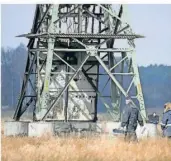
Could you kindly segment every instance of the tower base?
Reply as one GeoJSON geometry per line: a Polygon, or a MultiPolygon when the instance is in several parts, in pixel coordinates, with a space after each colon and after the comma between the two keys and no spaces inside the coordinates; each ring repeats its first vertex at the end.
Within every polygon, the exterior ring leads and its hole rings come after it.
{"type": "Polygon", "coordinates": [[[28,128],[29,122],[25,121],[6,121],[4,124],[4,135],[7,136],[28,136],[28,128]]]}
{"type": "MultiPolygon", "coordinates": [[[[112,135],[113,133],[113,129],[118,129],[120,126],[120,122],[95,122],[97,123],[91,122],[69,122],[49,121],[30,122],[22,121],[6,121],[4,127],[4,135],[7,136],[23,136],[36,137],[40,137],[45,135],[58,136],[74,134],[75,135],[80,134],[78,135],[84,134],[86,135],[94,133],[101,134],[108,134],[112,135]]],[[[157,125],[147,123],[143,128],[139,126],[138,126],[136,131],[138,139],[140,139],[150,137],[157,137],[158,133],[157,132],[157,125]]]]}

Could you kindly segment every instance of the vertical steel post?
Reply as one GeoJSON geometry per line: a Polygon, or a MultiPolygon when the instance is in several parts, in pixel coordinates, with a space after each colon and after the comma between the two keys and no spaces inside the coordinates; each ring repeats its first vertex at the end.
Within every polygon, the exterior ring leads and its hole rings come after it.
{"type": "MultiPolygon", "coordinates": [[[[119,121],[120,119],[120,98],[121,96],[118,89],[116,85],[113,81],[112,78],[110,82],[111,90],[111,101],[112,109],[114,110],[112,110],[115,116],[114,122],[115,121],[119,121]]],[[[109,31],[114,33],[115,35],[118,29],[118,22],[116,18],[114,20],[112,17],[109,13],[106,13],[107,19],[106,24],[107,22],[107,26],[109,29],[110,30],[106,32],[110,32],[109,31]],[[113,26],[115,26],[114,32],[113,30],[113,26]]],[[[114,66],[114,53],[112,52],[108,52],[108,60],[109,66],[108,64],[109,68],[110,68],[114,66]]],[[[109,41],[108,41],[106,45],[107,45],[108,48],[113,48],[114,44],[114,39],[113,39],[109,41]]],[[[111,5],[108,5],[108,10],[109,8],[110,12],[114,12],[113,11],[111,7],[111,5]]],[[[115,71],[113,68],[111,72],[114,73],[115,71]]],[[[119,18],[121,15],[119,11],[119,13],[119,18]]]]}
{"type": "MultiPolygon", "coordinates": [[[[133,72],[135,75],[134,80],[134,84],[136,88],[137,92],[137,99],[139,103],[139,106],[141,114],[143,118],[144,122],[146,122],[147,118],[147,116],[145,106],[143,95],[142,88],[141,89],[141,84],[139,74],[138,67],[136,61],[136,54],[135,50],[134,50],[131,55],[132,59],[130,60],[133,61],[129,63],[132,63],[129,65],[132,65],[133,71],[133,72]]],[[[128,9],[126,3],[124,6],[123,4],[125,15],[124,13],[124,18],[127,19],[127,23],[128,21],[128,9]]],[[[128,40],[128,43],[130,46],[135,48],[134,40],[128,40]]],[[[130,27],[128,30],[123,33],[127,33],[132,34],[132,30],[130,27]]]]}
{"type": "Polygon", "coordinates": [[[133,71],[135,75],[134,80],[134,84],[137,90],[137,98],[139,102],[140,111],[142,116],[145,122],[147,119],[147,117],[145,107],[143,95],[141,86],[139,73],[137,64],[136,63],[136,56],[135,52],[132,52],[132,63],[133,71]]]}
{"type": "MultiPolygon", "coordinates": [[[[65,95],[65,102],[64,113],[65,117],[64,115],[65,119],[65,122],[67,122],[68,118],[68,106],[69,92],[69,86],[66,90],[65,95]]],[[[69,75],[67,73],[69,73],[70,70],[69,69],[68,65],[66,65],[66,75],[65,81],[66,83],[65,84],[66,86],[69,80],[69,75]]],[[[67,58],[68,60],[68,57],[67,58]]]]}
{"type": "Polygon", "coordinates": [[[82,31],[82,8],[81,4],[78,8],[78,33],[81,33],[82,31]]]}
{"type": "MultiPolygon", "coordinates": [[[[38,120],[39,119],[43,117],[42,116],[46,113],[49,103],[49,93],[50,77],[52,67],[53,53],[54,46],[55,40],[54,38],[49,38],[48,41],[48,48],[46,64],[45,71],[44,85],[41,99],[41,105],[40,114],[37,115],[38,120]]],[[[52,17],[49,27],[48,32],[50,33],[57,32],[55,27],[54,22],[57,20],[58,16],[58,9],[59,5],[53,5],[52,8],[52,17]]]]}

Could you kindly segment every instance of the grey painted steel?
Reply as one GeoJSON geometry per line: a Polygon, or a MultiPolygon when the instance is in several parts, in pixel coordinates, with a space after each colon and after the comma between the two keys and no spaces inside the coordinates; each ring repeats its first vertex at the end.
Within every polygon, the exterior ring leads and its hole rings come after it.
{"type": "Polygon", "coordinates": [[[17,37],[35,38],[50,38],[48,37],[55,38],[85,38],[100,39],[113,39],[111,38],[118,39],[129,39],[144,38],[144,36],[140,35],[133,35],[135,34],[129,35],[124,34],[126,35],[119,34],[121,35],[117,34],[119,35],[107,34],[62,34],[48,33],[44,33],[42,34],[28,34],[18,35],[17,37]]]}
{"type": "MultiPolygon", "coordinates": [[[[91,51],[106,52],[130,52],[134,49],[128,48],[117,48],[115,49],[116,48],[112,49],[108,48],[109,49],[102,49],[104,48],[98,49],[94,48],[90,49],[69,49],[65,48],[67,49],[62,48],[56,49],[57,48],[53,49],[53,51],[68,52],[82,52],[91,51]]],[[[33,52],[42,51],[43,53],[43,51],[47,52],[47,49],[30,49],[29,51],[33,52]]]]}
{"type": "Polygon", "coordinates": [[[99,91],[98,90],[98,89],[94,84],[93,82],[86,73],[86,72],[83,68],[82,70],[84,74],[87,78],[87,79],[91,85],[92,87],[96,92],[102,102],[105,107],[107,111],[112,117],[113,118],[114,118],[114,114],[112,112],[110,107],[106,102],[99,91]]]}
{"type": "MultiPolygon", "coordinates": [[[[40,114],[38,112],[37,116],[37,119],[41,119],[44,114],[45,114],[48,107],[49,101],[49,93],[50,77],[51,70],[52,66],[53,54],[54,42],[56,41],[52,38],[49,38],[48,41],[48,50],[46,64],[45,74],[45,78],[43,90],[42,95],[41,102],[40,107],[41,105],[40,114]]],[[[53,32],[57,30],[54,25],[54,21],[58,18],[58,9],[59,5],[53,5],[52,12],[52,17],[50,25],[48,30],[50,31],[48,32],[53,32]]]]}
{"type": "Polygon", "coordinates": [[[111,71],[115,68],[126,59],[129,58],[127,56],[122,59],[112,67],[110,68],[110,72],[111,71]]]}
{"type": "Polygon", "coordinates": [[[67,84],[63,89],[55,100],[49,108],[45,114],[42,118],[42,120],[45,119],[45,118],[50,110],[51,110],[58,101],[60,98],[60,97],[65,91],[70,84],[70,82],[74,79],[77,74],[81,69],[87,60],[88,60],[89,56],[90,55],[87,55],[82,63],[78,69],[71,78],[67,84]]]}
{"type": "Polygon", "coordinates": [[[123,88],[120,84],[112,74],[109,70],[101,59],[98,55],[95,56],[99,62],[108,74],[111,78],[113,81],[121,91],[125,97],[126,95],[127,97],[127,94],[123,88]]]}
{"type": "Polygon", "coordinates": [[[124,21],[113,12],[102,5],[100,3],[99,6],[113,17],[117,18],[119,20],[123,23],[127,24],[128,26],[127,22],[124,21]]]}
{"type": "Polygon", "coordinates": [[[58,22],[58,21],[62,21],[61,20],[69,15],[79,7],[81,5],[79,5],[73,9],[69,12],[64,15],[62,16],[64,17],[59,17],[61,18],[53,22],[54,24],[58,22]]]}
{"type": "Polygon", "coordinates": [[[143,95],[142,91],[142,87],[141,86],[139,73],[138,68],[136,64],[136,57],[134,51],[132,54],[132,60],[133,70],[135,71],[133,71],[135,75],[133,81],[134,79],[134,85],[136,86],[137,90],[137,98],[139,102],[140,107],[139,108],[142,116],[144,120],[144,122],[147,118],[147,116],[145,106],[143,95]]]}
{"type": "Polygon", "coordinates": [[[64,60],[56,53],[53,54],[60,59],[62,61],[73,70],[76,71],[76,69],[75,69],[64,60]]]}
{"type": "MultiPolygon", "coordinates": [[[[64,112],[65,118],[65,122],[67,122],[68,118],[68,100],[69,92],[68,94],[69,88],[67,88],[65,92],[65,103],[64,112]]],[[[69,80],[69,76],[67,73],[66,78],[66,85],[69,80]]],[[[70,70],[68,66],[66,66],[66,71],[69,72],[70,70]]]]}
{"type": "MultiPolygon", "coordinates": [[[[30,68],[28,67],[29,68],[28,71],[28,75],[26,75],[25,79],[24,79],[21,93],[17,106],[17,108],[14,114],[14,117],[12,117],[16,120],[20,120],[19,119],[21,116],[21,112],[24,96],[26,92],[27,84],[27,83],[29,79],[30,74],[33,68],[34,62],[35,64],[36,56],[35,54],[34,57],[31,63],[30,68]]],[[[26,69],[27,71],[27,66],[26,69]]]]}
{"type": "Polygon", "coordinates": [[[97,19],[99,22],[103,23],[105,22],[101,20],[98,16],[93,13],[92,14],[89,10],[85,9],[83,10],[90,14],[90,16],[91,16],[97,19]]]}
{"type": "Polygon", "coordinates": [[[48,5],[42,4],[36,6],[36,10],[32,30],[29,34],[20,35],[21,37],[25,37],[30,39],[28,46],[29,57],[27,62],[21,95],[15,115],[14,119],[19,120],[22,114],[28,107],[22,104],[21,100],[31,97],[32,101],[28,102],[30,108],[36,101],[34,111],[36,114],[38,120],[47,119],[69,121],[73,120],[82,121],[96,121],[97,109],[97,97],[101,99],[104,106],[111,115],[113,120],[118,121],[117,115],[120,111],[121,95],[127,96],[128,95],[132,98],[135,94],[130,94],[133,87],[137,89],[137,98],[139,102],[140,110],[145,120],[146,118],[146,114],[139,76],[138,70],[135,57],[135,45],[133,40],[137,38],[142,38],[145,36],[134,34],[132,31],[124,16],[125,10],[124,5],[120,5],[119,13],[110,6],[112,5],[92,4],[76,4],[66,5],[68,4],[48,5]],[[99,79],[101,75],[109,75],[109,80],[105,85],[104,89],[110,80],[111,82],[111,89],[105,97],[99,90],[99,79]],[[131,78],[134,77],[125,89],[123,86],[125,77],[131,78]],[[102,66],[106,73],[99,73],[99,66],[102,66]],[[126,45],[121,45],[121,47],[116,43],[119,41],[126,42],[126,45]],[[106,97],[108,97],[112,104],[112,106],[107,104],[106,97]],[[33,68],[33,72],[30,72],[31,68],[33,68]],[[30,89],[32,93],[27,93],[30,89]],[[29,82],[29,77],[31,81],[31,85],[29,82]],[[126,71],[122,70],[126,67],[126,71]],[[34,96],[35,91],[37,97],[34,96]],[[35,54],[35,58],[33,59],[34,54],[35,54]],[[127,42],[123,40],[128,40],[127,42]]]}
{"type": "MultiPolygon", "coordinates": [[[[112,81],[112,78],[110,82],[111,90],[111,103],[113,110],[114,116],[115,114],[114,119],[115,117],[114,121],[119,121],[120,119],[120,108],[121,96],[118,89],[117,85],[112,81]]],[[[109,29],[109,32],[113,32],[115,35],[117,31],[119,26],[119,22],[116,18],[114,22],[111,16],[110,15],[110,14],[106,13],[106,17],[108,17],[107,25],[109,29]]],[[[111,68],[110,70],[113,74],[115,71],[114,67],[113,69],[112,66],[113,68],[115,61],[114,63],[115,58],[113,53],[109,53],[108,58],[109,64],[109,68],[111,68]]],[[[113,39],[111,40],[106,43],[107,45],[107,47],[113,47],[115,44],[115,39],[113,39]]],[[[122,4],[119,10],[118,17],[121,17],[122,13],[122,4]]],[[[112,6],[110,5],[108,5],[108,9],[112,12],[113,12],[112,10],[112,6]]],[[[120,63],[116,63],[116,65],[121,63],[119,62],[120,63]]]]}

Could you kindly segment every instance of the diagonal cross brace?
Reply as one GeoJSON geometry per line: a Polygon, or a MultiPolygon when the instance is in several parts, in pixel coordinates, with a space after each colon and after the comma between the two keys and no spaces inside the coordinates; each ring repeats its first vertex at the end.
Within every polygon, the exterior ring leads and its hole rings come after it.
{"type": "Polygon", "coordinates": [[[36,58],[36,54],[35,53],[29,69],[28,71],[28,75],[25,76],[25,80],[26,79],[23,85],[23,89],[20,97],[18,102],[17,109],[16,110],[13,118],[16,120],[19,119],[18,116],[20,112],[22,103],[23,103],[24,96],[27,86],[27,82],[28,84],[30,74],[33,68],[33,66],[35,62],[36,58]]]}
{"type": "Polygon", "coordinates": [[[56,53],[53,54],[60,59],[60,60],[68,66],[73,70],[76,71],[76,69],[74,68],[62,58],[56,53]]]}
{"type": "Polygon", "coordinates": [[[128,56],[126,56],[122,59],[112,67],[111,67],[110,71],[111,71],[124,61],[124,60],[128,58],[128,56]]]}
{"type": "Polygon", "coordinates": [[[102,66],[107,73],[110,77],[120,90],[123,94],[125,96],[127,96],[127,94],[120,84],[112,74],[109,69],[108,69],[104,63],[98,55],[95,56],[96,58],[102,66]]]}
{"type": "Polygon", "coordinates": [[[82,71],[83,73],[86,77],[88,81],[91,85],[92,87],[95,91],[99,97],[106,108],[107,109],[107,113],[108,111],[113,118],[114,120],[114,116],[110,109],[110,107],[105,101],[103,97],[100,96],[102,96],[98,89],[97,88],[94,84],[92,80],[90,78],[86,72],[84,68],[82,68],[82,71]]]}
{"type": "Polygon", "coordinates": [[[76,7],[67,13],[63,16],[61,17],[57,20],[53,22],[55,24],[60,21],[64,18],[71,14],[73,12],[78,8],[81,6],[79,5],[76,6],[76,7]]]}
{"type": "Polygon", "coordinates": [[[100,17],[99,19],[99,17],[95,15],[87,9],[82,8],[84,9],[83,10],[87,12],[90,16],[96,19],[100,22],[104,24],[104,23],[103,19],[102,21],[100,17]]]}
{"type": "MultiPolygon", "coordinates": [[[[43,22],[44,21],[47,14],[51,6],[52,5],[49,5],[44,14],[42,17],[42,19],[41,19],[39,24],[38,24],[37,28],[36,28],[31,32],[34,33],[36,34],[40,28],[43,22]]],[[[28,47],[31,48],[33,47],[33,44],[35,40],[34,39],[30,39],[29,44],[28,42],[28,47]]]]}
{"type": "Polygon", "coordinates": [[[123,23],[127,24],[128,26],[127,22],[125,22],[119,17],[115,14],[102,5],[100,4],[97,5],[100,7],[105,11],[108,12],[111,16],[116,18],[122,22],[123,23]]]}
{"type": "Polygon", "coordinates": [[[51,105],[48,109],[44,116],[43,117],[42,119],[43,121],[51,109],[53,109],[55,105],[59,100],[61,96],[62,94],[63,96],[63,94],[66,90],[70,84],[73,79],[75,78],[78,73],[82,68],[83,66],[86,62],[90,56],[91,55],[86,55],[85,59],[83,61],[77,70],[72,77],[71,77],[69,81],[63,89],[58,96],[51,105]]]}
{"type": "MultiPolygon", "coordinates": [[[[129,96],[128,95],[126,91],[124,90],[120,84],[112,74],[109,69],[108,69],[104,63],[98,55],[95,56],[96,58],[105,70],[113,81],[117,86],[125,97],[129,96]]],[[[142,115],[143,119],[147,118],[146,117],[146,113],[143,111],[146,111],[142,109],[140,110],[144,112],[143,114],[145,115],[142,115]]],[[[135,103],[134,104],[133,100],[131,100],[134,106],[137,107],[135,103]]]]}
{"type": "MultiPolygon", "coordinates": [[[[89,51],[89,53],[81,64],[80,66],[74,74],[66,85],[63,89],[58,96],[51,105],[43,117],[42,120],[44,120],[47,115],[52,108],[54,108],[55,105],[59,100],[61,96],[66,90],[70,84],[71,82],[82,68],[83,66],[86,62],[91,54],[91,51],[89,51]]],[[[96,54],[94,56],[99,62],[110,77],[113,81],[123,94],[125,97],[128,96],[127,92],[124,90],[120,84],[116,79],[111,72],[104,63],[100,57],[96,54]]],[[[109,109],[108,106],[107,107],[105,103],[105,108],[106,106],[108,110],[109,109]]],[[[96,92],[98,92],[97,89],[96,92]]]]}

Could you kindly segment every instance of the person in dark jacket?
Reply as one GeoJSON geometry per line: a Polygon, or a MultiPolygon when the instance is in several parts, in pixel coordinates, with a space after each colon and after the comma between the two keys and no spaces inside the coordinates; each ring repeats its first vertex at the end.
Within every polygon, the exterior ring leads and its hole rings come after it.
{"type": "Polygon", "coordinates": [[[171,138],[171,103],[166,103],[164,106],[164,111],[161,124],[161,128],[163,131],[163,136],[166,137],[171,138]]]}
{"type": "Polygon", "coordinates": [[[155,111],[153,114],[148,116],[148,123],[157,124],[159,123],[159,117],[156,113],[155,111]]]}
{"type": "Polygon", "coordinates": [[[126,141],[137,141],[136,129],[137,127],[137,122],[141,125],[139,126],[144,126],[143,120],[139,111],[135,105],[133,105],[132,101],[128,96],[126,99],[126,105],[124,109],[123,110],[121,124],[121,128],[122,128],[126,127],[125,138],[126,141]]]}

